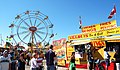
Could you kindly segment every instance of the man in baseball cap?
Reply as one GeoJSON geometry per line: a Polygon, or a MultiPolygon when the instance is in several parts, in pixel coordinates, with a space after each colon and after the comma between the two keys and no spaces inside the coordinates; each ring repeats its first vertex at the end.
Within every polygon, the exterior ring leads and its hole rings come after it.
{"type": "Polygon", "coordinates": [[[10,57],[8,57],[8,51],[6,49],[3,53],[3,56],[0,57],[0,66],[1,64],[0,70],[11,70],[11,64],[10,66],[11,62],[10,57]]]}

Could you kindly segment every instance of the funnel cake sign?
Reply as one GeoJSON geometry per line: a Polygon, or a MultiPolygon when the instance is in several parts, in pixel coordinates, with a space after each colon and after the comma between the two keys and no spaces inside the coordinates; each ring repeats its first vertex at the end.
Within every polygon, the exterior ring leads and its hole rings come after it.
{"type": "Polygon", "coordinates": [[[109,29],[118,27],[117,26],[116,24],[116,20],[112,20],[112,21],[100,23],[101,24],[96,24],[94,25],[82,27],[82,32],[85,33],[98,31],[109,29]]]}
{"type": "Polygon", "coordinates": [[[93,38],[103,36],[107,36],[111,35],[120,34],[120,27],[116,27],[116,28],[105,30],[93,32],[88,33],[76,34],[68,36],[68,40],[75,40],[89,38],[93,38]]]}

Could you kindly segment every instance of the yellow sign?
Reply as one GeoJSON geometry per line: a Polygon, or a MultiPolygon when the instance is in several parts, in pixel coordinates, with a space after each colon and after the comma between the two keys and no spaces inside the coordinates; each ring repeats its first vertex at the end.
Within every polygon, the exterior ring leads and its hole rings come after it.
{"type": "Polygon", "coordinates": [[[97,40],[91,42],[94,47],[106,46],[105,45],[105,41],[97,40]]]}
{"type": "Polygon", "coordinates": [[[53,41],[54,48],[53,49],[57,55],[58,63],[58,65],[63,66],[65,66],[65,59],[66,47],[65,49],[66,45],[66,42],[65,44],[66,40],[65,38],[61,38],[63,39],[53,41]]]}
{"type": "Polygon", "coordinates": [[[70,61],[70,57],[71,59],[72,52],[76,52],[74,51],[74,47],[72,46],[67,46],[66,57],[66,61],[67,59],[66,63],[69,63],[70,61]]]}
{"type": "Polygon", "coordinates": [[[102,23],[89,26],[82,27],[82,31],[83,33],[92,32],[104,30],[108,29],[115,28],[117,27],[116,22],[116,20],[112,20],[112,21],[102,23]]]}
{"type": "Polygon", "coordinates": [[[87,33],[79,34],[72,35],[68,36],[68,40],[75,40],[87,38],[91,38],[103,36],[107,36],[111,35],[120,34],[120,27],[118,27],[116,28],[110,29],[102,31],[94,32],[87,33]]]}

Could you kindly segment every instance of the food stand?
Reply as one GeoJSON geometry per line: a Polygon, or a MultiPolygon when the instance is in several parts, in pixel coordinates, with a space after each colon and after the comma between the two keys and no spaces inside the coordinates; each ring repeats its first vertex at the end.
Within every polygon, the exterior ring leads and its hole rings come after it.
{"type": "Polygon", "coordinates": [[[87,68],[87,55],[86,57],[87,53],[84,52],[86,52],[85,49],[85,45],[91,41],[87,40],[80,40],[78,41],[67,42],[67,48],[65,49],[67,49],[66,53],[67,51],[66,56],[66,67],[68,67],[70,62],[70,59],[72,52],[75,52],[75,59],[76,67],[79,68],[87,68]]]}
{"type": "MultiPolygon", "coordinates": [[[[76,49],[75,48],[81,46],[83,47],[79,49],[85,48],[83,49],[85,50],[81,52],[83,52],[83,58],[79,58],[79,61],[78,58],[76,58],[76,62],[77,60],[78,62],[75,63],[77,64],[76,67],[83,68],[87,68],[87,56],[86,51],[88,47],[84,47],[87,46],[89,46],[90,45],[92,52],[93,50],[92,54],[93,52],[93,57],[96,58],[96,57],[102,60],[104,59],[104,48],[108,48],[107,51],[108,49],[110,56],[111,54],[111,58],[112,60],[115,53],[115,51],[109,51],[109,47],[110,48],[108,43],[111,41],[114,42],[112,41],[117,40],[118,43],[120,40],[120,38],[119,36],[115,36],[115,35],[119,35],[120,33],[120,27],[117,27],[116,22],[116,20],[111,20],[113,21],[104,22],[102,23],[89,26],[82,27],[82,33],[78,34],[69,35],[68,38],[68,40],[70,44],[67,44],[67,46],[71,46],[72,45],[74,47],[74,52],[76,52],[76,49]],[[118,37],[119,39],[115,38],[113,40],[113,37],[118,37]],[[73,45],[73,41],[80,41],[78,42],[74,42],[74,43],[73,45]],[[84,42],[84,41],[89,41],[85,43],[84,42]],[[109,38],[110,36],[111,38],[111,39],[109,38]]],[[[81,55],[80,52],[79,54],[81,55]]],[[[116,45],[119,45],[120,46],[119,44],[116,45]]]]}

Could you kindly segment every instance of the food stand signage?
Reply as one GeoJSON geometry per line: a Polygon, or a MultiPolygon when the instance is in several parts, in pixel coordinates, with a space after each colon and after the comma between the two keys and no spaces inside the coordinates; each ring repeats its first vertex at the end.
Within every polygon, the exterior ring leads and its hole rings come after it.
{"type": "Polygon", "coordinates": [[[63,66],[65,66],[65,59],[66,47],[66,39],[65,38],[61,38],[63,39],[53,41],[53,44],[54,48],[53,49],[57,55],[58,61],[58,65],[63,66]]]}
{"type": "Polygon", "coordinates": [[[93,38],[103,36],[107,36],[111,35],[120,34],[120,27],[115,28],[101,31],[86,33],[78,34],[68,36],[68,40],[75,40],[87,38],[93,38]]]}
{"type": "Polygon", "coordinates": [[[72,53],[73,51],[74,53],[74,47],[72,46],[67,45],[67,46],[66,50],[67,48],[66,55],[66,63],[69,64],[72,53]]]}
{"type": "Polygon", "coordinates": [[[116,24],[116,20],[112,20],[112,21],[102,23],[89,26],[82,27],[82,32],[85,33],[98,31],[109,29],[118,27],[117,26],[116,24]]]}
{"type": "Polygon", "coordinates": [[[106,46],[105,45],[105,41],[97,40],[91,42],[94,47],[106,46]]]}

